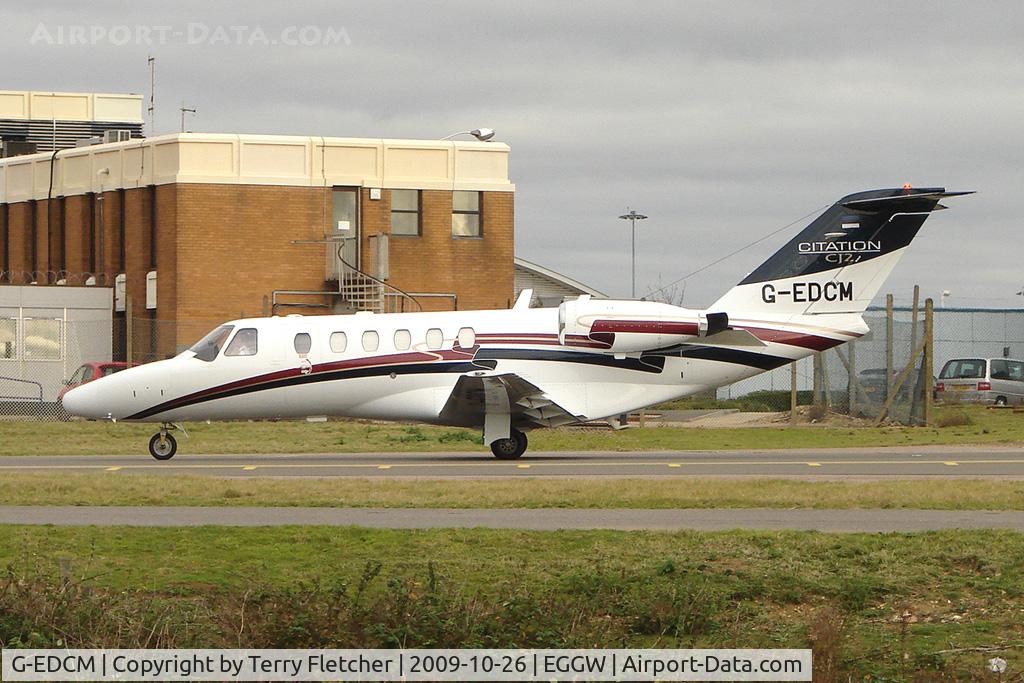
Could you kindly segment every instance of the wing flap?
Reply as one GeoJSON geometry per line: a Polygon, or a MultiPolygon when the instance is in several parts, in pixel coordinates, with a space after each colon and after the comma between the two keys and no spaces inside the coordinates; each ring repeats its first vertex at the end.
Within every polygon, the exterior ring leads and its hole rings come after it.
{"type": "Polygon", "coordinates": [[[515,373],[464,375],[460,377],[439,414],[440,418],[446,422],[469,427],[477,427],[485,424],[489,413],[498,411],[509,416],[513,424],[531,423],[540,426],[557,426],[579,421],[583,417],[574,415],[547,396],[542,389],[515,373]]]}

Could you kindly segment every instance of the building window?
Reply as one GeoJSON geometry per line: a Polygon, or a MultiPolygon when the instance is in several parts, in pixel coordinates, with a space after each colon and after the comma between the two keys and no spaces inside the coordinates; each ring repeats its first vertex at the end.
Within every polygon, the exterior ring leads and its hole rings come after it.
{"type": "Polygon", "coordinates": [[[420,205],[421,199],[419,190],[391,190],[391,235],[410,235],[415,236],[421,234],[420,225],[420,205]]]}
{"type": "Polygon", "coordinates": [[[482,236],[481,205],[481,193],[473,191],[453,191],[452,225],[452,235],[456,237],[478,237],[482,236]]]}
{"type": "Polygon", "coordinates": [[[7,318],[5,319],[0,319],[0,359],[15,359],[17,356],[17,319],[7,318]]]}
{"type": "Polygon", "coordinates": [[[330,347],[332,352],[340,354],[345,352],[347,347],[347,336],[345,332],[333,332],[330,337],[330,347]]]}
{"type": "Polygon", "coordinates": [[[362,336],[362,346],[365,352],[374,352],[378,350],[379,346],[379,334],[375,331],[365,331],[362,336]]]}
{"type": "Polygon", "coordinates": [[[256,355],[257,351],[258,334],[256,328],[243,328],[238,331],[225,351],[225,356],[251,356],[256,355]]]}
{"type": "Polygon", "coordinates": [[[57,319],[38,319],[24,318],[24,336],[25,356],[26,360],[61,360],[61,321],[57,319]]]}
{"type": "Polygon", "coordinates": [[[428,349],[437,350],[442,348],[444,339],[442,331],[437,328],[430,328],[426,334],[426,342],[428,349]]]}
{"type": "Polygon", "coordinates": [[[408,350],[411,346],[411,334],[409,330],[405,329],[400,329],[395,332],[394,337],[394,345],[396,350],[401,351],[408,350]]]}

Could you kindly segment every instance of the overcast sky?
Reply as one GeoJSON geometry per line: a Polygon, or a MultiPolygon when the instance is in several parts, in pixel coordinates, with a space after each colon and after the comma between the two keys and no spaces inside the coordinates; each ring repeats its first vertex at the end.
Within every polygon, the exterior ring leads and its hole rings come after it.
{"type": "MultiPolygon", "coordinates": [[[[1020,222],[1015,208],[1024,186],[1024,3],[1014,2],[501,2],[188,2],[68,2],[0,5],[0,89],[150,92],[146,55],[157,56],[157,133],[178,130],[180,101],[199,109],[189,128],[207,132],[430,138],[483,125],[512,147],[511,176],[516,185],[516,254],[570,275],[614,296],[630,294],[629,224],[616,218],[630,205],[651,217],[637,228],[638,294],[668,283],[853,191],[904,184],[979,190],[931,218],[888,284],[902,301],[917,282],[928,297],[950,289],[949,305],[1024,306],[1020,222]],[[93,38],[70,44],[69,30],[82,25],[93,38]]],[[[686,281],[684,304],[696,307],[709,304],[801,227],[802,223],[686,281]]]]}

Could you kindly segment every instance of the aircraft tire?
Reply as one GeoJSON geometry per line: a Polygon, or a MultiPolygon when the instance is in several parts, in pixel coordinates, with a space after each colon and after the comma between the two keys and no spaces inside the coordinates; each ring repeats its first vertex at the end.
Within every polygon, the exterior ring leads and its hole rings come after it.
{"type": "Polygon", "coordinates": [[[508,460],[512,460],[521,457],[527,449],[528,441],[526,434],[518,430],[512,429],[510,438],[506,439],[502,439],[492,442],[491,447],[492,452],[497,459],[508,460]]]}
{"type": "Polygon", "coordinates": [[[158,433],[153,436],[149,443],[149,451],[153,458],[162,461],[171,459],[175,455],[177,447],[176,441],[172,435],[168,434],[164,435],[164,444],[159,443],[161,435],[158,433]]]}

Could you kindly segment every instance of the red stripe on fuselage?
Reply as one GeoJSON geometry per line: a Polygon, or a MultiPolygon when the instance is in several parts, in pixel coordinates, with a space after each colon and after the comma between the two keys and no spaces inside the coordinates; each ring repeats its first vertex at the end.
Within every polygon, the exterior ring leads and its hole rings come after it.
{"type": "MultiPolygon", "coordinates": [[[[591,328],[591,333],[617,333],[660,334],[697,336],[698,332],[698,323],[682,322],[631,320],[597,320],[591,328]]],[[[825,350],[843,343],[845,341],[819,335],[777,329],[743,326],[736,326],[736,329],[746,330],[762,341],[800,347],[818,351],[825,350]]]]}
{"type": "Polygon", "coordinates": [[[696,335],[698,331],[698,326],[696,322],[626,320],[596,320],[591,327],[591,333],[630,333],[653,334],[696,335]]]}
{"type": "Polygon", "coordinates": [[[760,340],[769,343],[777,343],[820,351],[826,350],[841,344],[845,341],[828,337],[792,331],[753,327],[736,327],[748,331],[760,340]]]}

